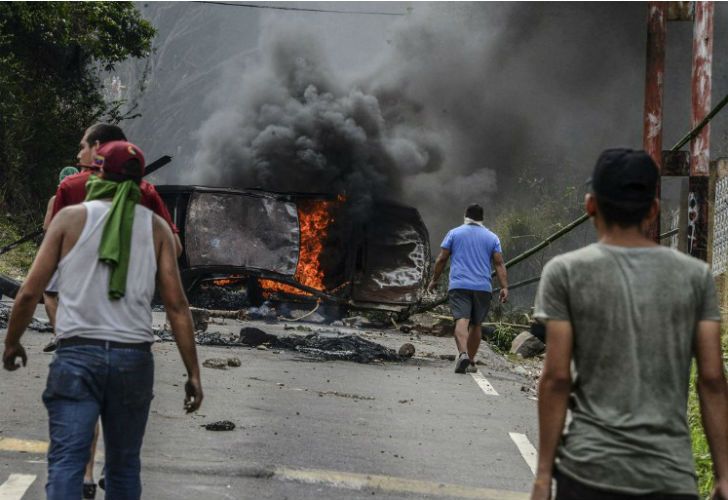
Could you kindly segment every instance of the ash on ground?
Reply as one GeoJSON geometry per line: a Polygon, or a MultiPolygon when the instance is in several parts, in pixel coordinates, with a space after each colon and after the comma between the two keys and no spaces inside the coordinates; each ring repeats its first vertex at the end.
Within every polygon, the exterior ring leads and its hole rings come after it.
{"type": "MultiPolygon", "coordinates": [[[[321,332],[305,335],[278,336],[269,334],[257,328],[249,327],[243,327],[239,335],[210,332],[195,332],[196,344],[214,346],[236,346],[278,349],[283,349],[299,352],[315,359],[352,361],[360,363],[366,363],[388,361],[400,362],[406,360],[407,356],[401,356],[394,350],[377,343],[364,339],[357,335],[334,332],[321,332]]],[[[169,330],[155,330],[155,335],[162,341],[173,341],[174,337],[169,330]]]]}

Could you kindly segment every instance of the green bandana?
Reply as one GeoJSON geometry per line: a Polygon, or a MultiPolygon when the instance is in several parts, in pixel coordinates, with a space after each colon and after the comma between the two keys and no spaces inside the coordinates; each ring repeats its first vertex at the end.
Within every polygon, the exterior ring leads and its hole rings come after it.
{"type": "Polygon", "coordinates": [[[114,301],[125,296],[126,285],[130,254],[132,230],[136,204],[141,200],[141,192],[138,185],[130,180],[122,182],[112,182],[92,175],[85,185],[86,191],[86,201],[113,198],[111,209],[104,227],[99,248],[99,260],[107,264],[111,267],[109,286],[109,298],[114,301]]]}

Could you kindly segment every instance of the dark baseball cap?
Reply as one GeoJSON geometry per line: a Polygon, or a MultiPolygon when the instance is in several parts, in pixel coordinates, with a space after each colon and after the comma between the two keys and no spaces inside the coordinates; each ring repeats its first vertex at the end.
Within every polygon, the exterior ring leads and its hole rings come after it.
{"type": "Polygon", "coordinates": [[[143,176],[145,165],[144,155],[140,148],[126,141],[113,141],[102,144],[98,149],[93,163],[100,166],[103,171],[118,174],[125,174],[121,167],[129,160],[137,160],[140,165],[140,176],[143,176]]]}
{"type": "Polygon", "coordinates": [[[597,196],[611,201],[635,203],[648,202],[656,197],[659,174],[658,168],[653,160],[645,151],[620,148],[604,150],[598,159],[589,182],[593,191],[597,196]]]}

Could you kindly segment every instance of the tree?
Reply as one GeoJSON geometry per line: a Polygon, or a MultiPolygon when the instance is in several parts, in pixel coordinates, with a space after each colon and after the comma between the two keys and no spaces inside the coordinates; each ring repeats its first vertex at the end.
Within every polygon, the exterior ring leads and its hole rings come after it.
{"type": "Polygon", "coordinates": [[[47,201],[57,186],[57,175],[62,166],[75,164],[79,140],[86,127],[102,119],[119,121],[118,104],[105,104],[101,91],[100,72],[129,57],[144,57],[149,53],[155,30],[129,2],[0,2],[0,121],[0,210],[27,215],[34,220],[42,216],[47,201]]]}

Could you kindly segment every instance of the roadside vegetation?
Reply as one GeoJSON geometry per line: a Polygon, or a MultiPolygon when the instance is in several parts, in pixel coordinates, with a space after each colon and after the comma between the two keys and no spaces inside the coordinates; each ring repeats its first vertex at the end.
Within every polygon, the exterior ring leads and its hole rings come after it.
{"type": "MultiPolygon", "coordinates": [[[[30,241],[0,256],[0,273],[11,277],[15,279],[22,280],[28,271],[37,251],[37,243],[30,241]]],[[[0,214],[0,248],[15,241],[24,235],[27,230],[32,230],[32,226],[27,224],[23,224],[10,218],[4,214],[0,214]]]]}
{"type": "MultiPolygon", "coordinates": [[[[99,120],[117,122],[130,117],[120,113],[122,102],[105,103],[100,75],[117,63],[131,57],[145,57],[150,51],[155,29],[143,19],[131,2],[0,2],[0,140],[0,213],[13,215],[12,228],[17,229],[24,225],[15,220],[21,214],[30,220],[41,219],[48,199],[55,189],[60,168],[74,164],[80,137],[85,128],[99,120]]],[[[7,221],[3,220],[4,239],[9,232],[7,221]]]]}
{"type": "MultiPolygon", "coordinates": [[[[699,497],[708,499],[713,487],[713,466],[707,439],[705,436],[701,420],[701,416],[699,402],[696,387],[696,370],[694,365],[691,376],[690,392],[688,406],[688,421],[691,435],[693,450],[699,486],[699,497]]],[[[728,325],[723,325],[722,334],[722,341],[724,365],[728,366],[728,325]]]]}

